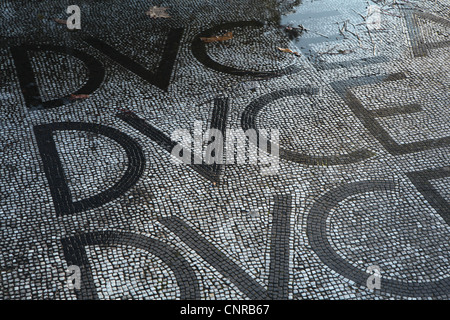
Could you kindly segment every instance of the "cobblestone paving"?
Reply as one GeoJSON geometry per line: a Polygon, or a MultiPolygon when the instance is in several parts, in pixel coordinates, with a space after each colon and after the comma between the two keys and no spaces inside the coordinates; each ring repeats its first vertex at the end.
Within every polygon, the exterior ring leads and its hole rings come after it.
{"type": "Polygon", "coordinates": [[[4,1],[0,5],[0,115],[0,299],[448,299],[450,295],[450,92],[450,1],[310,1],[242,0],[168,1],[109,0],[89,1],[4,1]],[[170,154],[177,142],[170,137],[176,129],[193,130],[199,120],[203,129],[279,129],[279,169],[274,174],[264,175],[265,164],[176,164],[170,154]],[[68,19],[66,8],[73,3],[81,9],[81,30],[72,30],[53,19],[68,19]],[[381,7],[381,28],[371,29],[366,22],[368,4],[381,7]],[[81,288],[68,286],[69,265],[80,267],[81,288]],[[155,18],[145,13],[152,7],[167,7],[168,18],[155,18]],[[201,38],[231,33],[234,37],[228,41],[205,43],[201,38]],[[376,281],[371,268],[379,269],[379,286],[370,287],[367,280],[376,281]],[[70,94],[83,94],[89,97],[75,100],[70,94]],[[301,25],[307,30],[286,30],[301,25]],[[295,54],[276,49],[290,48],[295,54]]]}

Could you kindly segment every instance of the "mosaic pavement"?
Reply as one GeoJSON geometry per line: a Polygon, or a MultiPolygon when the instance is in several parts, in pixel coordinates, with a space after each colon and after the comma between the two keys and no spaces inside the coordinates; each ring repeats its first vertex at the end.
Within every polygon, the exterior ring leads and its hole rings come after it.
{"type": "Polygon", "coordinates": [[[0,111],[0,299],[448,299],[450,295],[450,125],[449,91],[450,27],[450,1],[380,1],[368,3],[381,8],[381,28],[368,28],[367,1],[184,0],[176,1],[3,1],[0,5],[0,111]],[[200,120],[203,129],[279,129],[279,170],[269,175],[263,174],[265,164],[176,164],[170,154],[177,142],[170,137],[176,129],[192,130],[200,120]],[[53,19],[67,19],[66,7],[77,4],[81,13],[81,30],[71,30],[53,19]],[[79,267],[80,288],[68,286],[69,266],[79,267]],[[206,43],[201,39],[232,31],[234,36],[229,41],[206,43]],[[146,12],[153,7],[167,7],[167,18],[150,17],[146,12]],[[277,47],[290,49],[298,54],[280,51],[277,47]],[[75,100],[73,94],[88,95],[75,100]]]}

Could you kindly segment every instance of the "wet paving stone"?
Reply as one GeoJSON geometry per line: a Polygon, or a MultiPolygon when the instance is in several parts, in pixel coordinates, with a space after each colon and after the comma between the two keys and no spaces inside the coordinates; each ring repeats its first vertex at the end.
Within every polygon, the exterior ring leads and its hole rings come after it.
{"type": "Polygon", "coordinates": [[[374,1],[351,0],[285,1],[228,0],[147,2],[135,0],[79,1],[81,29],[70,30],[63,20],[70,19],[66,2],[45,0],[34,2],[5,0],[0,6],[0,273],[0,299],[96,299],[115,300],[146,299],[450,299],[450,77],[450,1],[374,1]],[[209,153],[215,162],[201,154],[222,141],[226,148],[209,153]],[[232,140],[245,131],[244,142],[232,140]]]}

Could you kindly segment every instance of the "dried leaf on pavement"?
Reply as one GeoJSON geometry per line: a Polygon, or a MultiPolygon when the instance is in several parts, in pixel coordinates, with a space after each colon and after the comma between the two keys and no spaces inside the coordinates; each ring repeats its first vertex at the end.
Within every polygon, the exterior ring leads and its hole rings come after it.
{"type": "Polygon", "coordinates": [[[54,21],[58,23],[58,24],[62,24],[66,25],[67,23],[67,21],[62,19],[55,18],[54,21]]]}
{"type": "Polygon", "coordinates": [[[71,94],[70,97],[72,99],[84,99],[89,98],[89,95],[87,94],[71,94]]]}
{"type": "Polygon", "coordinates": [[[283,48],[277,47],[277,48],[279,51],[289,53],[297,55],[295,56],[299,56],[301,55],[297,52],[293,51],[292,50],[287,48],[283,48]]]}
{"type": "Polygon", "coordinates": [[[200,40],[207,43],[216,42],[220,42],[229,40],[233,38],[233,33],[231,32],[227,32],[227,33],[221,36],[207,37],[201,37],[200,40]]]}

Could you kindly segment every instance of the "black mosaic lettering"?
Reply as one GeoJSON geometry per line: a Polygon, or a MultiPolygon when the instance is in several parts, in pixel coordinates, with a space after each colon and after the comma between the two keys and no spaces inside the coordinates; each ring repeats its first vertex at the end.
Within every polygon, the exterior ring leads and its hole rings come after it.
{"type": "Polygon", "coordinates": [[[414,185],[423,195],[426,199],[435,209],[439,213],[446,223],[450,225],[450,204],[433,186],[430,182],[430,180],[443,178],[450,177],[450,167],[444,167],[440,168],[412,172],[408,172],[407,175],[414,185]]]}
{"type": "Polygon", "coordinates": [[[210,37],[221,30],[232,29],[238,27],[262,27],[264,23],[257,21],[240,21],[238,22],[231,22],[218,25],[204,31],[203,31],[196,35],[192,43],[191,48],[193,54],[197,60],[207,67],[217,71],[233,75],[241,76],[264,77],[271,77],[295,73],[299,70],[299,66],[292,66],[276,71],[267,72],[244,70],[224,65],[211,59],[206,52],[206,47],[205,43],[201,41],[200,37],[210,37]]]}
{"type": "Polygon", "coordinates": [[[352,93],[350,89],[355,86],[371,84],[384,81],[385,82],[402,80],[407,77],[402,73],[397,73],[384,76],[368,77],[362,77],[350,80],[339,81],[331,83],[331,85],[347,103],[354,113],[361,121],[373,136],[385,147],[387,151],[394,155],[399,155],[422,151],[430,149],[444,147],[450,145],[450,137],[446,137],[403,144],[398,144],[380,124],[376,120],[377,117],[383,117],[395,115],[412,113],[422,111],[421,106],[417,105],[412,105],[383,109],[377,111],[373,111],[365,109],[361,101],[352,93]]]}
{"type": "MultiPolygon", "coordinates": [[[[314,251],[319,257],[324,264],[348,279],[354,281],[357,286],[365,287],[369,274],[355,267],[335,252],[327,237],[327,219],[334,207],[347,198],[357,194],[375,191],[388,191],[394,189],[394,184],[389,181],[378,180],[380,181],[365,181],[352,183],[337,187],[321,196],[314,204],[310,210],[307,221],[307,232],[309,243],[314,251]]],[[[432,297],[441,296],[449,293],[450,287],[450,277],[445,277],[439,280],[424,282],[416,282],[412,281],[404,282],[396,280],[390,278],[382,277],[380,291],[383,293],[390,293],[403,296],[420,297],[432,297]]]]}
{"type": "Polygon", "coordinates": [[[429,50],[435,48],[447,47],[450,46],[450,40],[446,41],[427,42],[424,38],[423,34],[420,28],[418,20],[419,18],[438,23],[449,28],[450,26],[450,20],[448,20],[426,12],[422,12],[408,8],[404,8],[403,11],[405,18],[409,36],[410,38],[411,46],[414,57],[423,57],[429,55],[429,50]]]}
{"type": "MultiPolygon", "coordinates": [[[[300,95],[313,95],[318,93],[318,89],[310,88],[294,88],[272,92],[256,99],[249,104],[244,111],[241,117],[241,125],[244,130],[252,129],[257,130],[256,121],[258,114],[266,105],[276,100],[284,97],[300,95]]],[[[337,155],[332,157],[320,156],[322,157],[308,155],[282,148],[280,148],[280,157],[287,160],[303,164],[314,165],[321,165],[324,163],[331,165],[335,165],[359,162],[372,156],[372,153],[368,150],[359,150],[346,155],[337,155]]]]}
{"type": "Polygon", "coordinates": [[[171,74],[173,69],[183,33],[182,27],[177,29],[171,29],[168,34],[162,58],[156,71],[157,72],[152,72],[144,68],[140,65],[108,44],[94,37],[86,35],[82,37],[83,40],[128,70],[132,72],[153,85],[164,91],[167,91],[170,83],[171,74]]]}
{"type": "Polygon", "coordinates": [[[72,214],[101,206],[122,195],[137,182],[143,172],[145,164],[145,158],[141,147],[131,138],[127,135],[113,128],[97,124],[74,122],[62,122],[43,125],[34,126],[34,132],[44,167],[44,171],[48,181],[57,216],[72,214]],[[73,130],[89,132],[100,134],[117,142],[125,151],[127,155],[129,163],[126,171],[122,177],[116,184],[104,191],[94,196],[78,201],[73,202],[64,172],[53,137],[53,133],[59,130],[73,130]]]}
{"type": "Polygon", "coordinates": [[[219,251],[211,244],[178,217],[163,218],[159,221],[166,226],[210,264],[226,277],[230,279],[237,287],[251,299],[288,299],[289,267],[289,251],[285,248],[289,246],[290,226],[291,197],[286,195],[275,196],[275,203],[273,212],[273,216],[271,238],[271,255],[269,277],[269,281],[267,290],[263,287],[223,253],[219,251]]]}
{"type": "MultiPolygon", "coordinates": [[[[135,114],[127,112],[123,112],[116,115],[119,118],[157,143],[161,147],[168,152],[171,153],[173,149],[177,144],[177,142],[173,141],[161,131],[150,124],[135,114]]],[[[210,129],[217,129],[223,132],[225,138],[225,128],[229,105],[228,99],[216,98],[214,101],[214,106],[212,114],[210,129]]],[[[202,176],[207,179],[213,182],[219,183],[221,171],[223,167],[222,165],[217,163],[209,164],[204,163],[200,164],[195,164],[194,158],[196,155],[192,154],[192,160],[189,166],[202,176]]]]}
{"type": "Polygon", "coordinates": [[[180,289],[180,299],[200,299],[200,294],[198,281],[194,271],[187,261],[174,249],[170,246],[158,240],[145,236],[128,232],[112,231],[99,231],[74,236],[61,239],[65,257],[68,265],[76,265],[80,267],[81,271],[81,285],[80,290],[75,290],[78,300],[96,300],[98,297],[93,279],[91,266],[85,250],[85,246],[128,246],[144,250],[158,257],[173,271],[180,289]]]}
{"type": "Polygon", "coordinates": [[[71,103],[70,94],[64,97],[47,101],[43,101],[39,91],[31,64],[28,55],[28,51],[50,51],[69,55],[83,61],[89,72],[89,78],[84,85],[72,94],[90,94],[100,87],[104,79],[105,71],[102,63],[92,56],[79,50],[62,46],[50,45],[40,46],[42,45],[23,45],[19,46],[15,46],[11,48],[11,53],[13,57],[22,93],[24,95],[26,106],[31,110],[35,110],[53,108],[71,103]]]}

